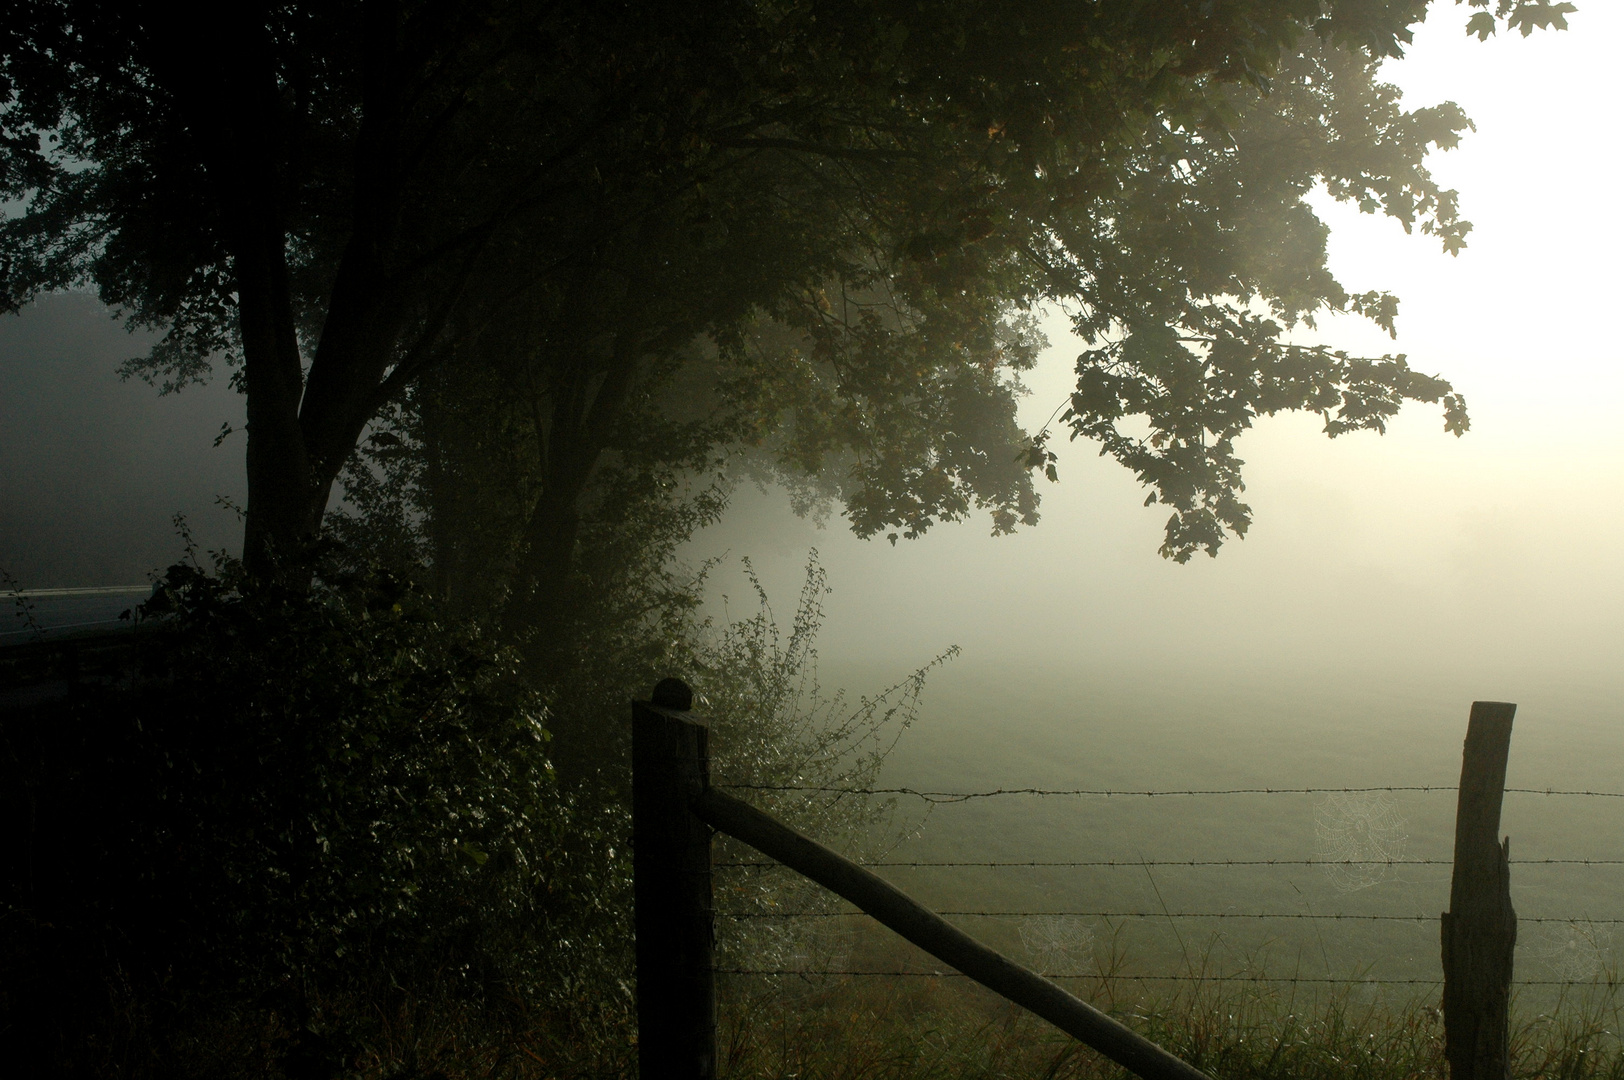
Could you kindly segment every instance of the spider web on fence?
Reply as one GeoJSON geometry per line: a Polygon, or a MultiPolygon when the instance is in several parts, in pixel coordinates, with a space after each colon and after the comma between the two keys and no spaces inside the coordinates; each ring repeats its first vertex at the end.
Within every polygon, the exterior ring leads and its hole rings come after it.
{"type": "Polygon", "coordinates": [[[1390,793],[1377,791],[1330,792],[1315,811],[1317,859],[1327,863],[1322,869],[1334,887],[1342,893],[1369,888],[1394,876],[1393,863],[1403,857],[1407,840],[1406,823],[1390,793]]]}
{"type": "Polygon", "coordinates": [[[1094,957],[1094,930],[1093,925],[1073,916],[1040,914],[1025,917],[1018,926],[1022,943],[1038,970],[1065,975],[1081,974],[1084,968],[1091,965],[1094,957]]]}
{"type": "Polygon", "coordinates": [[[1530,946],[1530,951],[1555,979],[1565,982],[1586,982],[1602,974],[1611,956],[1612,931],[1606,927],[1579,921],[1542,928],[1542,933],[1530,946]]]}

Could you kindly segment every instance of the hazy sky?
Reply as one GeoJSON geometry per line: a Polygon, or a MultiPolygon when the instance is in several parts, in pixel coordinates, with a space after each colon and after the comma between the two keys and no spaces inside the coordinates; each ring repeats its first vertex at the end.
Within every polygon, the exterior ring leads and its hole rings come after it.
{"type": "Polygon", "coordinates": [[[32,588],[141,584],[150,572],[176,562],[181,550],[170,519],[184,512],[205,548],[240,544],[235,515],[215,504],[217,495],[244,502],[242,400],[223,379],[162,398],[143,382],[120,382],[115,372],[121,362],[150,348],[152,335],[127,333],[92,296],[76,294],[46,297],[17,316],[0,316],[0,567],[32,588]],[[211,443],[228,421],[238,431],[216,448],[211,443]]]}
{"type": "MultiPolygon", "coordinates": [[[[1461,192],[1464,213],[1476,226],[1461,257],[1448,258],[1431,239],[1327,201],[1333,268],[1351,289],[1387,288],[1402,297],[1399,341],[1347,318],[1321,324],[1321,339],[1359,352],[1406,352],[1417,368],[1446,375],[1467,397],[1474,427],[1463,440],[1444,435],[1437,408],[1410,405],[1387,434],[1324,439],[1313,416],[1269,419],[1240,442],[1256,521],[1248,538],[1180,567],[1156,556],[1166,510],[1148,507],[1129,474],[1082,443],[1063,450],[1060,484],[1044,486],[1044,522],[1019,536],[989,539],[985,521],[939,529],[914,544],[860,543],[834,523],[822,532],[784,516],[781,496],[741,494],[739,513],[695,547],[754,555],[785,610],[808,546],[819,547],[834,589],[823,653],[839,667],[883,658],[894,667],[921,661],[949,643],[966,647],[958,668],[1015,683],[1032,671],[1174,670],[1378,679],[1446,670],[1476,697],[1518,699],[1532,681],[1603,677],[1623,667],[1624,429],[1618,414],[1624,383],[1615,329],[1622,231],[1617,200],[1616,43],[1624,38],[1624,4],[1589,0],[1564,32],[1478,42],[1463,34],[1464,10],[1440,3],[1405,60],[1385,66],[1411,107],[1455,99],[1478,124],[1457,151],[1434,156],[1435,174],[1461,192]]],[[[1066,394],[1077,345],[1057,323],[1025,417],[1035,427],[1066,394]]],[[[718,583],[736,606],[745,593],[736,577],[718,583]]]]}

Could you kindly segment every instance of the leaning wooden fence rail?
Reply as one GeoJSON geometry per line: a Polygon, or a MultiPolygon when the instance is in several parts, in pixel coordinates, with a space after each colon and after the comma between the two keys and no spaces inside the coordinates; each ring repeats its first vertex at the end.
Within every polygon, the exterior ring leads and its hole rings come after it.
{"type": "Polygon", "coordinates": [[[710,828],[727,833],[838,894],[914,944],[1011,1001],[1026,1008],[1147,1080],[1210,1080],[1207,1075],[1039,975],[970,937],[884,880],[740,800],[708,787],[708,730],[704,722],[687,714],[692,692],[677,680],[664,680],[656,689],[653,702],[633,704],[633,832],[640,1073],[643,1080],[708,1080],[716,1075],[710,851],[710,828]]]}
{"type": "MultiPolygon", "coordinates": [[[[711,878],[711,828],[724,832],[828,889],[959,972],[1038,1015],[1142,1077],[1196,1080],[1205,1074],[1030,970],[989,948],[885,881],[739,799],[709,787],[708,727],[688,713],[692,691],[672,678],[657,686],[651,703],[633,703],[633,828],[641,1072],[643,1080],[715,1077],[714,941],[711,878]]],[[[1509,842],[1498,835],[1515,704],[1474,701],[1463,752],[1449,911],[1442,914],[1443,1009],[1450,1080],[1506,1080],[1509,1074],[1509,1003],[1517,920],[1509,894],[1509,842]]]]}

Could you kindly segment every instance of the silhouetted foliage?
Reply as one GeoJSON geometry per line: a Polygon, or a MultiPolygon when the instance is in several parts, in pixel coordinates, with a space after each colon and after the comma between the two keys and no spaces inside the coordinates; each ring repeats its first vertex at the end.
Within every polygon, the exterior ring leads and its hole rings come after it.
{"type": "Polygon", "coordinates": [[[535,1008],[604,1007],[618,995],[609,974],[623,970],[625,865],[615,852],[623,816],[576,808],[559,794],[548,759],[545,703],[518,675],[515,659],[469,626],[441,622],[422,598],[384,578],[322,583],[313,591],[251,584],[235,566],[216,576],[182,564],[171,569],[145,610],[133,680],[4,718],[7,820],[26,823],[5,851],[7,984],[2,1027],[20,1059],[52,1030],[62,1040],[58,1070],[92,1074],[107,1065],[91,1061],[110,976],[128,980],[143,1001],[173,1008],[158,1026],[170,1040],[226,1014],[260,1016],[283,1058],[327,1051],[347,1061],[371,1035],[365,1010],[334,1009],[344,995],[398,992],[500,1013],[516,1000],[535,1008]],[[61,981],[65,1000],[39,991],[61,981]]]}
{"type": "MultiPolygon", "coordinates": [[[[324,555],[311,589],[280,586],[225,560],[215,574],[186,563],[170,568],[133,631],[85,641],[106,655],[68,696],[0,714],[0,812],[21,825],[0,855],[0,1055],[39,1064],[35,1076],[412,1075],[415,1040],[449,1040],[429,1058],[513,1072],[498,1059],[518,1046],[556,1072],[611,1076],[630,1067],[632,986],[626,754],[627,698],[652,670],[684,670],[701,693],[694,708],[714,721],[718,776],[755,783],[871,784],[891,745],[913,716],[926,672],[858,701],[818,691],[815,643],[826,585],[814,561],[786,633],[759,590],[756,613],[719,627],[678,606],[640,633],[616,624],[579,643],[570,679],[545,698],[524,676],[517,657],[419,591],[381,572],[348,570],[324,555]],[[554,708],[571,713],[578,744],[592,751],[567,791],[557,779],[548,753],[554,708]]],[[[882,851],[896,834],[887,802],[785,794],[771,800],[775,812],[852,851],[882,851]]],[[[769,926],[748,947],[760,953],[807,947],[769,926]]]]}
{"type": "MultiPolygon", "coordinates": [[[[1035,500],[1015,459],[1014,378],[1032,355],[1020,318],[1035,303],[1067,305],[1092,348],[1130,337],[1194,339],[1183,352],[1121,348],[1110,372],[1134,385],[1105,398],[1081,384],[1074,432],[1103,441],[1173,508],[1166,552],[1180,559],[1246,527],[1230,433],[1254,415],[1287,408],[1329,412],[1333,429],[1376,426],[1403,399],[1444,400],[1452,429],[1464,418],[1446,383],[1414,374],[1397,358],[1357,364],[1280,344],[1282,329],[1321,310],[1359,310],[1389,325],[1392,298],[1347,295],[1324,269],[1324,230],[1302,199],[1316,185],[1459,246],[1466,227],[1422,163],[1467,125],[1452,105],[1406,112],[1375,80],[1377,61],[1399,54],[1427,0],[1326,0],[867,3],[549,4],[510,0],[240,5],[31,0],[10,11],[0,42],[0,193],[23,208],[0,225],[1,304],[13,308],[41,291],[90,284],[130,319],[167,335],[133,371],[175,388],[225,357],[248,396],[249,564],[316,535],[340,469],[377,413],[458,356],[496,364],[535,408],[524,591],[540,611],[577,545],[581,500],[647,368],[708,337],[725,363],[710,388],[741,414],[743,440],[779,433],[782,466],[803,473],[827,470],[859,533],[910,536],[984,506],[1000,531],[1034,519],[1035,500]],[[1112,435],[1116,416],[1149,416],[1150,440],[1112,435]],[[760,336],[763,319],[789,334],[760,336]]],[[[1560,23],[1567,5],[1537,0],[1473,0],[1472,32],[1560,23]]],[[[1050,464],[1040,439],[1022,460],[1050,464]]]]}

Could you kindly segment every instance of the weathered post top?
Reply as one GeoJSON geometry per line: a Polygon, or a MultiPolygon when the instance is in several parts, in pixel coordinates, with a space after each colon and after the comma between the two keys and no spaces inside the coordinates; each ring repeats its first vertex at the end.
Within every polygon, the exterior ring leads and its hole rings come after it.
{"type": "Polygon", "coordinates": [[[1458,796],[1455,859],[1459,865],[1500,846],[1499,830],[1511,735],[1517,705],[1503,702],[1477,701],[1472,704],[1463,752],[1463,762],[1458,796]]]}
{"type": "Polygon", "coordinates": [[[691,709],[693,698],[693,691],[684,681],[673,677],[668,677],[658,681],[651,694],[651,705],[681,711],[687,711],[691,709]]]}

